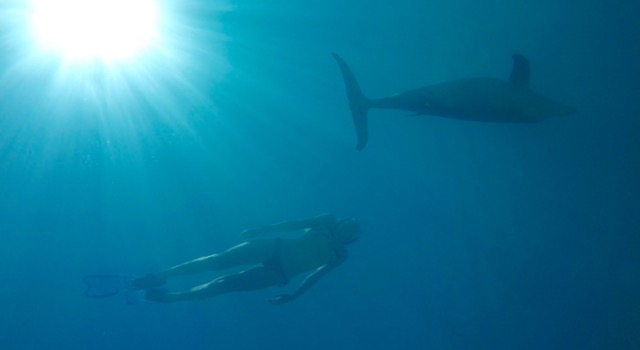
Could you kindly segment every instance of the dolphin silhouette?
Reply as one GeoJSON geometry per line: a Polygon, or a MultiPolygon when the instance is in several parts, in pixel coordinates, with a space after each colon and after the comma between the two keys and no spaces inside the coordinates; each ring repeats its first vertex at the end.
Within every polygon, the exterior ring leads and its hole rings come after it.
{"type": "Polygon", "coordinates": [[[432,115],[451,118],[487,122],[519,123],[536,122],[552,116],[561,116],[575,113],[574,108],[556,102],[534,92],[529,89],[530,71],[529,61],[521,54],[513,54],[513,67],[508,81],[490,78],[471,78],[447,81],[443,83],[406,91],[384,98],[370,99],[363,94],[355,76],[344,60],[337,53],[332,53],[340,68],[343,78],[357,136],[357,150],[362,150],[366,146],[368,138],[368,126],[367,115],[370,108],[409,110],[419,115],[432,115]]]}

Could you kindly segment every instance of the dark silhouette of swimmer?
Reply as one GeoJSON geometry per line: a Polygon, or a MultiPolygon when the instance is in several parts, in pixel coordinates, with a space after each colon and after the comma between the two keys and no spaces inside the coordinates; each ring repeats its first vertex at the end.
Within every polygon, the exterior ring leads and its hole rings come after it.
{"type": "Polygon", "coordinates": [[[339,220],[328,213],[309,219],[284,222],[259,228],[243,231],[242,236],[248,240],[223,252],[195,259],[160,272],[130,281],[131,288],[146,289],[145,296],[147,300],[164,303],[205,299],[228,293],[257,290],[274,286],[285,286],[292,277],[307,272],[311,272],[292,293],[279,294],[268,301],[274,304],[281,304],[293,300],[314,286],[318,280],[347,259],[346,246],[358,238],[359,226],[356,220],[352,218],[339,220]],[[169,278],[177,276],[209,271],[216,271],[248,265],[254,266],[240,272],[219,277],[209,282],[181,292],[170,292],[161,288],[169,278]],[[287,231],[302,231],[300,235],[294,238],[274,238],[252,239],[263,234],[287,231]]]}

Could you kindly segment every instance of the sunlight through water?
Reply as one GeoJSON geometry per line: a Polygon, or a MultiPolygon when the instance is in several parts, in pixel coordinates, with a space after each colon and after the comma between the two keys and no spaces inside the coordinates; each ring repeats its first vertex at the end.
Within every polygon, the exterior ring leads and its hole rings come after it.
{"type": "Polygon", "coordinates": [[[149,144],[161,144],[171,137],[198,139],[198,118],[212,118],[214,109],[211,100],[216,87],[230,69],[226,54],[227,38],[223,32],[220,17],[231,10],[224,0],[204,2],[192,0],[179,1],[159,0],[2,0],[0,7],[0,148],[23,157],[33,155],[35,163],[73,156],[72,152],[89,147],[91,141],[111,156],[134,157],[150,149],[149,144]]]}
{"type": "Polygon", "coordinates": [[[157,33],[157,10],[155,2],[151,0],[33,0],[32,5],[31,23],[32,33],[39,45],[44,49],[50,49],[58,52],[67,59],[98,58],[105,60],[120,59],[131,57],[149,45],[157,33]]]}

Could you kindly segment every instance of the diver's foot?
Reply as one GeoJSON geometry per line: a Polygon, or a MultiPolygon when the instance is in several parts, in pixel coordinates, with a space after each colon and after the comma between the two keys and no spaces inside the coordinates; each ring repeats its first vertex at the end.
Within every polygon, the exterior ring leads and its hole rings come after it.
{"type": "Polygon", "coordinates": [[[166,283],[165,279],[160,278],[152,273],[147,275],[139,278],[133,279],[129,282],[130,286],[134,289],[146,289],[157,288],[162,286],[166,283]]]}

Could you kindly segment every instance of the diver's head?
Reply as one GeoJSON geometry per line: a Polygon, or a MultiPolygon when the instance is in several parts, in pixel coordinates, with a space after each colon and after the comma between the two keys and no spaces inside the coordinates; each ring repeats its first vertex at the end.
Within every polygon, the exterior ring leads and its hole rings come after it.
{"type": "Polygon", "coordinates": [[[355,218],[348,218],[346,219],[342,219],[338,220],[337,224],[338,228],[337,233],[337,237],[344,245],[349,244],[353,242],[359,238],[359,224],[355,218]]]}

